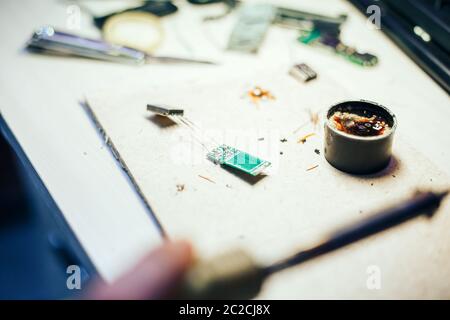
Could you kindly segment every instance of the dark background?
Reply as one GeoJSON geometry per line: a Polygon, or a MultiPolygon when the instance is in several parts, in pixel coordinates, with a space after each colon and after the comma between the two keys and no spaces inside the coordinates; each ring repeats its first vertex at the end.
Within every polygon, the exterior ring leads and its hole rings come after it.
{"type": "Polygon", "coordinates": [[[0,299],[36,299],[65,298],[79,293],[67,289],[66,284],[67,276],[66,269],[69,264],[78,264],[73,252],[67,246],[61,232],[45,199],[40,195],[39,184],[34,181],[30,168],[18,158],[2,134],[0,134],[0,299]]]}

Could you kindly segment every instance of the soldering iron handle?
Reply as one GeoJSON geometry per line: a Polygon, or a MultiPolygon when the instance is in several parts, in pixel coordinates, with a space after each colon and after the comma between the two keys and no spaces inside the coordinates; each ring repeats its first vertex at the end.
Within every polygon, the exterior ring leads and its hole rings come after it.
{"type": "Polygon", "coordinates": [[[254,298],[259,292],[266,275],[263,270],[246,251],[240,249],[236,249],[206,260],[199,260],[188,271],[183,280],[176,298],[181,299],[248,299],[254,298]]]}
{"type": "Polygon", "coordinates": [[[359,240],[394,226],[423,214],[431,217],[439,205],[442,198],[440,194],[429,192],[424,193],[419,193],[410,200],[385,210],[351,226],[342,229],[332,234],[329,240],[339,247],[359,240]]]}
{"type": "Polygon", "coordinates": [[[266,268],[266,273],[271,274],[302,263],[340,248],[400,224],[408,220],[423,214],[431,216],[438,207],[443,198],[449,192],[439,193],[426,192],[418,194],[411,199],[396,206],[387,209],[381,212],[350,226],[341,229],[331,235],[318,245],[298,253],[286,259],[272,265],[266,268]]]}

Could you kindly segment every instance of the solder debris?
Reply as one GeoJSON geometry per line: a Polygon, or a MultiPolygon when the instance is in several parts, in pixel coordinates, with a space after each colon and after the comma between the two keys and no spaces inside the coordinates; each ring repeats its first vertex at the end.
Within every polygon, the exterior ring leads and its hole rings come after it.
{"type": "Polygon", "coordinates": [[[216,182],[211,179],[207,177],[202,175],[198,175],[199,177],[210,182],[215,184],[216,182]]]}
{"type": "Polygon", "coordinates": [[[318,167],[320,165],[315,165],[313,166],[308,168],[306,171],[310,171],[318,167]]]}
{"type": "Polygon", "coordinates": [[[299,138],[298,143],[300,143],[304,144],[308,138],[309,138],[315,135],[315,133],[311,133],[307,134],[299,138]]]}
{"type": "Polygon", "coordinates": [[[253,103],[257,104],[262,100],[274,100],[275,98],[270,91],[262,88],[258,86],[255,86],[255,87],[248,91],[247,94],[253,103]]]}

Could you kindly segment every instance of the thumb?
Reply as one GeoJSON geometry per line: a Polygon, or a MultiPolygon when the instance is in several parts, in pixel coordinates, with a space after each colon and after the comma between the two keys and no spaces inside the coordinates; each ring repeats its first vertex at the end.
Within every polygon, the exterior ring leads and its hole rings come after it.
{"type": "Polygon", "coordinates": [[[103,283],[94,285],[88,298],[93,299],[159,299],[168,297],[175,287],[176,288],[184,273],[191,264],[193,257],[191,246],[187,242],[181,241],[176,242],[167,242],[146,256],[131,270],[121,277],[111,285],[103,283]]]}

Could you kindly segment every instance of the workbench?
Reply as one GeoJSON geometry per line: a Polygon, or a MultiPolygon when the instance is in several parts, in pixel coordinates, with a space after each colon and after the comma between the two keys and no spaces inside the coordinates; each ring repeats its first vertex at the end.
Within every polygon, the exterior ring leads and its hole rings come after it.
{"type": "MultiPolygon", "coordinates": [[[[161,243],[162,235],[155,216],[147,208],[80,103],[88,92],[101,91],[122,83],[129,87],[142,87],[143,83],[158,81],[169,84],[172,79],[193,79],[196,71],[190,66],[151,65],[140,68],[123,65],[73,58],[68,59],[28,54],[22,50],[33,30],[42,25],[50,24],[64,29],[67,22],[67,2],[46,0],[38,2],[29,0],[19,4],[15,1],[1,1],[0,22],[2,37],[0,86],[2,130],[14,143],[17,150],[33,167],[83,251],[99,275],[111,282],[147,252],[161,243]]],[[[362,70],[335,56],[320,53],[310,48],[301,49],[300,56],[294,47],[300,44],[284,44],[286,39],[295,40],[295,31],[277,28],[269,32],[257,59],[231,54],[225,57],[207,38],[199,23],[201,17],[211,12],[218,13],[223,8],[217,5],[199,8],[180,2],[180,12],[164,21],[168,37],[179,37],[189,42],[174,48],[163,44],[161,53],[212,58],[230,66],[240,59],[247,59],[249,64],[271,63],[271,68],[286,68],[297,58],[315,66],[320,76],[339,84],[348,100],[361,98],[378,102],[391,108],[399,119],[398,133],[403,141],[415,149],[444,181],[450,173],[450,136],[446,123],[450,116],[450,101],[447,94],[380,31],[365,28],[365,18],[347,2],[338,0],[316,1],[309,0],[298,4],[294,1],[279,1],[275,3],[320,13],[334,15],[344,12],[350,16],[342,36],[347,43],[377,54],[380,59],[380,65],[370,71],[362,70]],[[188,35],[183,33],[183,25],[199,31],[188,35]],[[197,47],[210,48],[198,52],[197,47]]],[[[411,280],[409,285],[420,284],[415,291],[402,289],[401,283],[395,285],[396,289],[387,291],[366,289],[367,267],[376,263],[376,254],[384,256],[390,253],[375,244],[361,249],[368,251],[361,257],[350,252],[333,256],[322,268],[314,268],[314,263],[301,270],[306,273],[295,285],[302,286],[303,290],[286,290],[280,284],[287,275],[281,274],[261,297],[274,298],[449,298],[450,292],[448,264],[450,260],[450,243],[441,243],[435,247],[417,248],[421,253],[407,261],[398,261],[398,273],[411,280]],[[350,258],[359,266],[360,273],[355,275],[358,291],[340,279],[350,258]],[[428,258],[430,267],[419,274],[408,270],[410,260],[428,258]]],[[[82,14],[80,34],[99,38],[99,31],[94,28],[88,15],[82,14]]],[[[449,208],[447,202],[440,215],[448,216],[449,208]]],[[[417,227],[421,230],[426,229],[426,223],[417,227]]]]}

